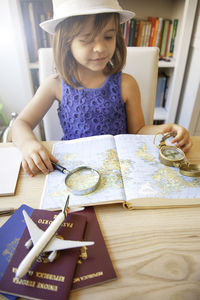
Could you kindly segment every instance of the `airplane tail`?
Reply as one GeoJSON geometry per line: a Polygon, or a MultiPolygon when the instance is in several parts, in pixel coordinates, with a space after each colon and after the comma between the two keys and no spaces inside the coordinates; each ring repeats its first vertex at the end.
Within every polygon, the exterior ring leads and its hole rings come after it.
{"type": "Polygon", "coordinates": [[[65,205],[63,209],[63,212],[65,216],[66,218],[69,212],[69,197],[71,196],[68,195],[65,205]]]}
{"type": "Polygon", "coordinates": [[[84,210],[84,207],[70,207],[69,204],[69,200],[70,196],[68,195],[65,205],[63,209],[63,213],[65,214],[65,218],[66,217],[68,213],[76,212],[84,210]]]}

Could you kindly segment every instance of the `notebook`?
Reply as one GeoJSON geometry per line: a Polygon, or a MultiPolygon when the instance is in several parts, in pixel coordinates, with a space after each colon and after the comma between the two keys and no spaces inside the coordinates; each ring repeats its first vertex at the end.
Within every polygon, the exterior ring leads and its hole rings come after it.
{"type": "Polygon", "coordinates": [[[18,177],[21,163],[21,154],[18,148],[14,147],[3,147],[5,148],[0,148],[0,196],[14,195],[16,187],[18,177]]]}

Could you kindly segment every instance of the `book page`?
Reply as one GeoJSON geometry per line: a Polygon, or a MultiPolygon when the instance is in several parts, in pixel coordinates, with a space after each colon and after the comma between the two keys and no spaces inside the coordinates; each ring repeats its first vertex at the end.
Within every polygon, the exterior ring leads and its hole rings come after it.
{"type": "Polygon", "coordinates": [[[127,201],[139,198],[165,198],[172,199],[199,198],[200,192],[200,177],[189,177],[181,175],[178,168],[166,166],[159,162],[159,150],[153,143],[153,135],[130,135],[120,135],[115,137],[117,150],[120,163],[123,180],[127,201]]]}
{"type": "Polygon", "coordinates": [[[2,147],[4,148],[0,148],[0,196],[13,195],[14,195],[18,177],[21,163],[21,154],[19,150],[15,147],[2,147]]]}
{"type": "Polygon", "coordinates": [[[70,194],[70,206],[87,205],[93,205],[119,201],[120,202],[124,201],[125,197],[123,187],[123,182],[121,178],[121,173],[118,158],[117,156],[115,142],[113,136],[107,135],[101,136],[89,137],[75,140],[58,142],[54,144],[53,150],[53,154],[59,161],[58,163],[70,170],[80,166],[89,166],[99,171],[101,177],[99,186],[95,191],[89,194],[81,196],[74,195],[68,191],[65,182],[65,175],[62,173],[56,170],[47,175],[41,203],[41,208],[46,208],[44,209],[62,207],[66,200],[68,194],[70,194]]]}

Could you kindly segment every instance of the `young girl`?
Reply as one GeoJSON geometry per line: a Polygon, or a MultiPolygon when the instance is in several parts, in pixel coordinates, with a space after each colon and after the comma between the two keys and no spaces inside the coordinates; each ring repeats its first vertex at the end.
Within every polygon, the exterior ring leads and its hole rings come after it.
{"type": "Polygon", "coordinates": [[[153,134],[159,131],[163,133],[172,131],[174,135],[173,142],[184,151],[190,150],[191,144],[188,132],[181,126],[174,124],[166,124],[154,126],[145,126],[140,99],[140,92],[136,80],[129,75],[121,72],[126,60],[126,48],[120,24],[133,17],[134,13],[122,9],[116,0],[53,0],[54,10],[54,19],[42,22],[41,27],[48,32],[54,35],[53,48],[56,67],[58,74],[51,76],[41,85],[33,98],[19,115],[12,127],[12,140],[22,153],[22,164],[25,171],[31,176],[41,171],[45,174],[53,170],[51,161],[57,162],[56,158],[36,139],[32,130],[41,120],[56,98],[60,102],[58,112],[64,135],[63,139],[68,140],[88,136],[107,134],[115,135],[128,133],[137,134],[153,134]]]}

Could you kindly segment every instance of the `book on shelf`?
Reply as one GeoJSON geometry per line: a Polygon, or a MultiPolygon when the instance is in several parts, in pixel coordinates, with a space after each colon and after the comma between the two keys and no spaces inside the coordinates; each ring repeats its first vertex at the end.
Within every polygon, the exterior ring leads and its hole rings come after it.
{"type": "Polygon", "coordinates": [[[152,26],[151,22],[147,21],[146,24],[146,29],[144,42],[144,46],[147,47],[149,46],[149,42],[151,30],[151,26],[152,26]]]}
{"type": "Polygon", "coordinates": [[[35,62],[35,46],[33,42],[33,38],[31,30],[31,25],[29,16],[28,7],[29,3],[26,1],[22,1],[20,2],[21,6],[21,10],[24,28],[25,37],[26,39],[27,49],[29,57],[29,61],[31,62],[35,62]]]}
{"type": "MultiPolygon", "coordinates": [[[[84,211],[75,213],[73,214],[82,216],[86,218],[86,226],[84,234],[84,240],[94,241],[96,243],[91,247],[85,247],[81,248],[77,262],[73,279],[71,290],[79,289],[85,287],[116,279],[116,274],[112,264],[98,221],[93,207],[87,207],[84,211]]],[[[0,229],[0,237],[1,241],[0,248],[0,279],[1,279],[14,253],[26,226],[22,212],[25,209],[29,216],[33,213],[34,209],[26,205],[22,205],[17,210],[0,229]]],[[[8,294],[3,295],[8,299],[16,299],[16,297],[8,294]]]]}
{"type": "MultiPolygon", "coordinates": [[[[9,264],[0,281],[0,291],[4,293],[35,299],[67,299],[69,295],[78,258],[81,250],[77,248],[58,251],[56,259],[52,263],[48,262],[48,255],[42,253],[33,264],[26,275],[21,279],[15,278],[15,272],[20,263],[29,251],[25,246],[25,243],[30,239],[30,235],[26,227],[21,237],[9,264]]],[[[83,239],[86,223],[86,217],[82,215],[69,214],[64,222],[58,230],[57,234],[61,239],[76,240],[81,240],[83,239]]],[[[34,209],[31,215],[32,220],[37,224],[40,229],[45,230],[54,219],[58,213],[51,211],[38,209],[34,209]]]]}
{"type": "Polygon", "coordinates": [[[156,47],[160,48],[162,36],[163,30],[163,18],[161,17],[160,16],[159,21],[158,29],[157,33],[155,45],[156,47]]]}
{"type": "Polygon", "coordinates": [[[169,19],[165,19],[164,22],[163,34],[162,37],[160,49],[160,55],[161,57],[165,57],[165,50],[167,46],[167,40],[169,29],[170,24],[170,20],[169,19]]]}
{"type": "Polygon", "coordinates": [[[128,46],[133,46],[134,38],[135,25],[136,21],[133,17],[130,21],[130,30],[129,35],[128,46]]]}
{"type": "Polygon", "coordinates": [[[170,44],[172,32],[172,22],[170,19],[169,23],[167,35],[166,45],[165,48],[164,57],[167,57],[168,56],[170,44]]]}
{"type": "Polygon", "coordinates": [[[29,55],[29,61],[32,62],[36,62],[38,58],[38,49],[42,47],[49,47],[50,45],[50,39],[49,35],[40,28],[39,24],[45,20],[51,18],[52,14],[52,1],[48,0],[39,0],[35,1],[27,0],[20,0],[20,4],[21,8],[23,24],[24,24],[24,31],[26,39],[28,53],[29,55]]]}
{"type": "Polygon", "coordinates": [[[156,45],[156,41],[158,33],[159,24],[159,20],[160,19],[156,18],[155,23],[155,27],[153,36],[152,45],[154,48],[156,45]]]}
{"type": "Polygon", "coordinates": [[[34,54],[34,61],[37,61],[38,59],[38,50],[40,47],[40,42],[37,27],[38,24],[37,15],[35,11],[35,4],[37,3],[29,2],[28,5],[28,11],[30,23],[31,29],[31,35],[33,40],[34,54]]]}
{"type": "Polygon", "coordinates": [[[148,20],[151,24],[151,29],[150,33],[149,44],[148,46],[151,46],[149,47],[153,46],[153,41],[155,34],[155,30],[157,18],[156,17],[152,17],[150,16],[149,15],[148,20]]]}
{"type": "Polygon", "coordinates": [[[178,19],[174,19],[173,22],[172,31],[170,43],[168,55],[169,57],[173,57],[174,48],[176,35],[177,31],[178,23],[178,19]]]}
{"type": "Polygon", "coordinates": [[[137,40],[137,46],[140,46],[142,42],[143,37],[144,39],[145,25],[145,21],[144,20],[140,20],[140,24],[139,29],[137,40]]]}
{"type": "Polygon", "coordinates": [[[127,46],[150,47],[156,47],[160,48],[160,57],[173,57],[173,52],[176,34],[177,30],[178,20],[176,19],[172,21],[171,19],[165,19],[161,17],[154,17],[150,16],[146,19],[136,19],[134,18],[122,25],[122,30],[124,34],[125,42],[127,46]]]}
{"type": "Polygon", "coordinates": [[[136,18],[135,24],[134,31],[133,46],[137,46],[137,42],[139,31],[140,24],[140,20],[137,20],[136,18]]]}
{"type": "MultiPolygon", "coordinates": [[[[104,204],[123,203],[126,207],[137,209],[145,208],[164,207],[187,206],[200,204],[200,185],[199,178],[186,177],[180,174],[178,169],[161,164],[159,160],[159,150],[153,143],[154,136],[150,135],[142,135],[127,134],[114,136],[108,135],[89,137],[68,141],[56,142],[53,147],[53,154],[58,160],[60,165],[65,166],[69,171],[79,166],[87,165],[99,171],[101,176],[100,183],[97,189],[92,193],[82,196],[78,196],[71,193],[70,202],[70,206],[88,206],[104,204]]],[[[45,183],[41,200],[41,208],[53,208],[62,206],[66,198],[67,189],[65,185],[65,175],[55,170],[46,176],[45,183]]]]}
{"type": "Polygon", "coordinates": [[[161,72],[163,73],[158,74],[157,87],[156,94],[156,98],[155,107],[164,107],[165,101],[166,91],[167,85],[167,81],[168,77],[165,73],[161,72]]]}

